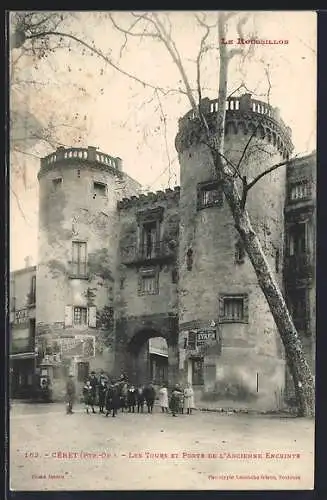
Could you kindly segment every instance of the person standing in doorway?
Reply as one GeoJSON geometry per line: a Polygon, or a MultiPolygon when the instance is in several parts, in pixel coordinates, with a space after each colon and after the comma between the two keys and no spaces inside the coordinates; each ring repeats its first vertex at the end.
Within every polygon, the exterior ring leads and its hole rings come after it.
{"type": "Polygon", "coordinates": [[[194,407],[194,392],[191,383],[188,383],[184,390],[184,411],[185,409],[188,415],[192,414],[192,410],[194,407]]]}
{"type": "Polygon", "coordinates": [[[75,382],[74,381],[73,374],[70,374],[66,384],[66,394],[67,406],[66,413],[68,414],[72,414],[73,412],[73,406],[75,398],[76,390],[75,382]]]}
{"type": "Polygon", "coordinates": [[[162,413],[166,412],[167,414],[168,412],[168,390],[165,384],[162,384],[162,386],[159,391],[159,402],[161,409],[162,413]]]}

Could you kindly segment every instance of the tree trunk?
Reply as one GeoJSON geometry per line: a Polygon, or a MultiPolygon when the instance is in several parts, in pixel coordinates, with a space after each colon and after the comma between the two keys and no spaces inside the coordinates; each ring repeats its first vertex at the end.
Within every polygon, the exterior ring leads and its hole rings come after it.
{"type": "MultiPolygon", "coordinates": [[[[298,335],[292,319],[287,307],[283,296],[270,268],[257,235],[251,225],[247,210],[241,208],[241,202],[239,194],[233,178],[224,175],[222,180],[224,193],[228,202],[235,222],[235,226],[243,241],[248,255],[256,274],[259,285],[265,296],[282,340],[285,350],[286,360],[294,381],[295,391],[298,408],[298,416],[314,416],[315,398],[314,380],[309,366],[305,358],[301,341],[298,335]]],[[[220,166],[216,169],[220,171],[224,168],[220,166]]]]}

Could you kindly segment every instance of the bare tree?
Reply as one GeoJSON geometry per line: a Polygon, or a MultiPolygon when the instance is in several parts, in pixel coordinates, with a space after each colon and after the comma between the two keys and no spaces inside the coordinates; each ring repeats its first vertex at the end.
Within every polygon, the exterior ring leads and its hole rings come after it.
{"type": "Polygon", "coordinates": [[[27,187],[27,166],[33,158],[40,158],[42,154],[36,154],[36,145],[42,152],[63,145],[62,137],[72,138],[81,135],[81,128],[75,116],[71,117],[69,121],[58,116],[57,112],[52,113],[49,106],[45,106],[41,109],[47,109],[44,116],[31,106],[31,94],[42,95],[42,91],[48,86],[56,86],[57,68],[51,68],[50,63],[47,67],[49,76],[47,81],[37,79],[38,66],[46,64],[52,54],[59,50],[67,50],[68,44],[58,38],[54,42],[45,37],[40,39],[27,39],[41,31],[58,29],[65,18],[64,14],[45,12],[11,12],[9,36],[10,59],[9,66],[10,105],[9,120],[10,156],[11,192],[22,217],[27,220],[20,200],[19,189],[16,185],[27,187]]]}
{"type": "MultiPolygon", "coordinates": [[[[180,87],[172,89],[164,88],[126,70],[109,53],[104,53],[91,42],[86,41],[77,35],[55,29],[43,29],[36,33],[23,31],[18,37],[21,44],[52,39],[67,39],[78,44],[91,53],[95,54],[107,64],[135,82],[154,91],[156,97],[174,93],[187,97],[201,129],[201,141],[209,149],[214,167],[216,177],[220,180],[234,220],[235,226],[243,243],[257,277],[258,283],[266,299],[280,335],[285,351],[287,363],[294,381],[299,416],[309,416],[314,414],[314,380],[303,351],[303,347],[279,286],[269,265],[258,236],[253,228],[246,206],[247,196],[250,190],[265,176],[277,168],[285,168],[290,160],[279,162],[249,181],[242,173],[241,167],[245,157],[249,153],[252,134],[236,165],[226,155],[224,140],[225,134],[226,100],[228,96],[229,65],[234,58],[239,57],[244,63],[251,54],[252,47],[229,48],[227,44],[222,41],[226,39],[229,22],[234,22],[239,38],[244,38],[243,29],[247,22],[247,15],[241,14],[219,12],[216,23],[208,24],[205,14],[197,17],[197,21],[203,28],[203,35],[200,42],[198,55],[195,61],[196,67],[197,83],[193,89],[183,60],[172,35],[173,29],[169,14],[131,12],[129,26],[122,27],[111,12],[106,14],[115,30],[119,31],[124,37],[120,53],[120,57],[130,41],[149,39],[161,44],[167,51],[180,75],[180,87]],[[201,80],[201,61],[205,54],[215,50],[215,45],[209,42],[211,32],[216,34],[216,45],[219,51],[219,66],[218,105],[214,127],[210,126],[202,105],[203,86],[201,80]]],[[[268,81],[268,101],[270,92],[270,73],[266,67],[265,74],[268,81]]]]}

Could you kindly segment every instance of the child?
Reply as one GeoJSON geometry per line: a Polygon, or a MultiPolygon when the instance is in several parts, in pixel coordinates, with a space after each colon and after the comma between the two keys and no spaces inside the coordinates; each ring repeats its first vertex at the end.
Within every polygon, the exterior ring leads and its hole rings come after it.
{"type": "Polygon", "coordinates": [[[83,394],[86,412],[89,413],[89,407],[91,407],[94,413],[94,409],[93,404],[94,404],[93,399],[93,389],[89,380],[88,379],[84,386],[83,390],[83,394]]]}

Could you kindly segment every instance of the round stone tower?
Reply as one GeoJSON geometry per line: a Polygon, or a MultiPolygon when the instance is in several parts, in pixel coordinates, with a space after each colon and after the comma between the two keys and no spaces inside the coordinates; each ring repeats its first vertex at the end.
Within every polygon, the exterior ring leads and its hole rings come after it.
{"type": "MultiPolygon", "coordinates": [[[[232,401],[238,406],[244,404],[263,408],[276,407],[282,399],[285,373],[282,348],[276,328],[265,298],[257,283],[256,275],[238,237],[227,201],[215,176],[211,155],[201,134],[200,124],[192,111],[180,119],[176,143],[181,169],[179,267],[179,291],[180,367],[185,378],[202,387],[198,397],[232,401]]],[[[240,175],[246,176],[249,181],[271,166],[288,158],[292,150],[291,131],[280,118],[278,109],[251,98],[250,93],[237,98],[232,96],[226,103],[225,156],[237,166],[241,158],[240,175]]],[[[284,228],[283,212],[285,199],[286,167],[281,167],[260,180],[249,193],[246,206],[254,228],[258,234],[272,270],[282,287],[283,240],[284,228]]],[[[210,128],[214,131],[218,104],[216,100],[204,99],[201,104],[210,128]]]]}
{"type": "Polygon", "coordinates": [[[39,229],[37,283],[37,337],[42,360],[53,367],[53,388],[55,398],[63,389],[63,381],[67,371],[71,371],[81,383],[89,370],[100,368],[110,371],[113,360],[108,336],[112,327],[112,303],[116,264],[118,231],[117,218],[117,184],[121,178],[121,160],[99,152],[93,147],[61,149],[41,160],[41,167],[38,175],[39,185],[39,229]]]}

